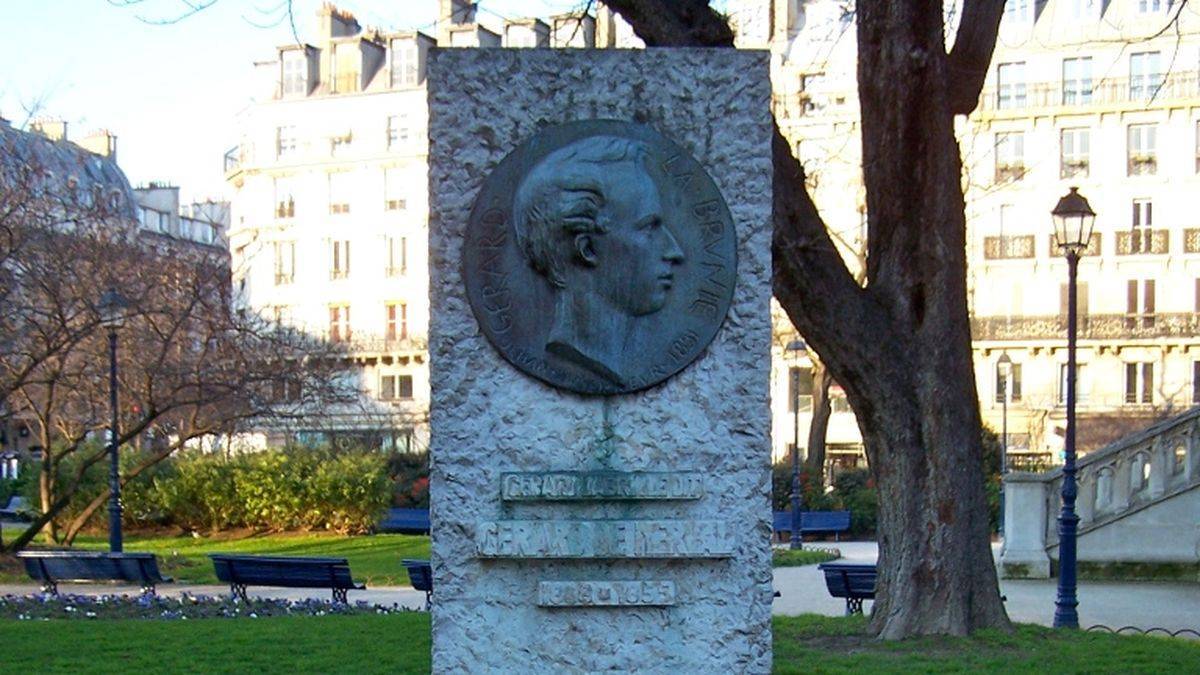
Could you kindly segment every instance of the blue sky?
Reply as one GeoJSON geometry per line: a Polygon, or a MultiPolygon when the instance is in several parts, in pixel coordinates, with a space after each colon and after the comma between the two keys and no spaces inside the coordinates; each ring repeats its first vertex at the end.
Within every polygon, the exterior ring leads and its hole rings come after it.
{"type": "MultiPolygon", "coordinates": [[[[96,128],[108,128],[118,136],[118,161],[132,182],[165,181],[180,185],[186,199],[224,196],[221,162],[224,151],[236,143],[235,115],[248,103],[252,62],[272,58],[275,46],[293,41],[290,26],[280,19],[281,0],[220,0],[205,10],[172,25],[150,25],[138,19],[174,18],[187,8],[181,0],[148,0],[123,8],[119,0],[0,0],[0,81],[0,114],[19,126],[27,119],[26,107],[40,104],[42,113],[67,120],[72,139],[96,128]]],[[[399,29],[430,28],[436,17],[437,0],[341,0],[335,4],[354,13],[362,24],[399,29]]],[[[490,17],[546,16],[578,7],[580,0],[481,0],[481,21],[490,17]]],[[[318,0],[293,0],[300,38],[314,41],[318,0]]]]}

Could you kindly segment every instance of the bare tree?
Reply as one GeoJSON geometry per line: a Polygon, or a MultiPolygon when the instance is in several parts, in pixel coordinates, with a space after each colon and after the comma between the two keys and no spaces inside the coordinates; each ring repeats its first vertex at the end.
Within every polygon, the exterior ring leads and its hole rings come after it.
{"type": "Polygon", "coordinates": [[[125,325],[120,332],[118,441],[123,444],[151,438],[150,451],[122,470],[121,482],[130,480],[200,437],[239,431],[245,424],[299,416],[312,409],[357,402],[359,392],[344,375],[347,362],[340,348],[233,310],[227,257],[222,251],[188,242],[149,238],[140,232],[134,219],[128,185],[113,164],[72,145],[7,130],[5,138],[16,151],[0,164],[0,230],[8,235],[0,266],[6,315],[0,334],[0,371],[5,415],[29,425],[41,450],[38,464],[39,516],[7,548],[18,551],[46,528],[50,539],[71,541],[109,496],[107,490],[91,499],[70,523],[59,523],[59,516],[79,495],[89,471],[108,457],[103,438],[109,421],[107,340],[96,306],[102,290],[115,285],[130,301],[125,325]]]}
{"type": "MultiPolygon", "coordinates": [[[[966,0],[952,50],[946,50],[942,4],[907,0],[859,3],[857,7],[858,77],[868,229],[866,284],[861,286],[846,267],[804,186],[804,170],[777,128],[773,146],[775,176],[774,295],[845,391],[859,421],[870,466],[880,493],[880,580],[870,629],[887,640],[923,634],[966,634],[980,628],[1008,627],[990,551],[983,479],[979,413],[974,379],[966,296],[965,222],[959,151],[953,128],[954,116],[974,110],[989,65],[1003,9],[1003,0],[966,0]]],[[[733,47],[733,34],[725,19],[701,0],[609,0],[648,45],[733,47]]]]}

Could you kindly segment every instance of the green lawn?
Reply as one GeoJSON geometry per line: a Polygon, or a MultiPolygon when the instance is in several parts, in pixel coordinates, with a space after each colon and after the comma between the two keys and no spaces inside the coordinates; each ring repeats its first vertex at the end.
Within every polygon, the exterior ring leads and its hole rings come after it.
{"type": "MultiPolygon", "coordinates": [[[[259,672],[264,673],[331,672],[425,673],[429,668],[429,623],[427,613],[408,614],[175,621],[123,620],[62,620],[49,627],[43,622],[0,621],[4,644],[0,673],[59,672],[259,672]]],[[[973,638],[931,638],[883,644],[862,636],[863,619],[807,616],[774,619],[775,673],[835,673],[986,672],[1027,673],[1182,673],[1200,670],[1200,643],[1181,639],[1136,637],[1060,631],[1023,625],[1012,635],[988,632],[973,638]]]]}
{"type": "MultiPolygon", "coordinates": [[[[125,538],[125,551],[150,552],[158,554],[164,575],[173,577],[177,583],[218,584],[207,554],[216,552],[341,557],[348,559],[354,577],[372,586],[408,585],[408,578],[399,561],[403,558],[430,558],[430,539],[426,536],[387,534],[350,537],[324,533],[220,536],[211,537],[132,535],[125,538]]],[[[76,547],[102,550],[107,548],[107,539],[102,536],[80,537],[76,547]]],[[[0,582],[29,583],[29,579],[15,569],[0,570],[0,582]]]]}
{"type": "Polygon", "coordinates": [[[837,559],[841,555],[830,549],[810,548],[796,550],[775,548],[772,552],[772,567],[779,567],[800,566],[817,564],[837,559]]]}

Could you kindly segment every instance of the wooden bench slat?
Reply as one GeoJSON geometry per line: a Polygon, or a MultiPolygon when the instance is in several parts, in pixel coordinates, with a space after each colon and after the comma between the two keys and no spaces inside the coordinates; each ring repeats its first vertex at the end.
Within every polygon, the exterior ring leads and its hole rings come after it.
{"type": "Polygon", "coordinates": [[[343,558],[322,558],[210,554],[218,579],[231,585],[235,595],[245,597],[245,586],[269,586],[295,588],[328,588],[332,590],[335,601],[346,602],[346,590],[363,590],[367,586],[354,583],[347,560],[343,558]]]}

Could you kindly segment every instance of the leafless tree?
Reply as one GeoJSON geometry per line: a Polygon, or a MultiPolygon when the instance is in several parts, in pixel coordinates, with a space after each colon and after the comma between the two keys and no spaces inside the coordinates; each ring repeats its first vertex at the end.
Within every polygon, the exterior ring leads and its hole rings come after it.
{"type": "Polygon", "coordinates": [[[79,493],[89,470],[108,457],[103,440],[111,413],[108,396],[109,343],[96,306],[103,289],[116,286],[129,301],[125,324],[119,332],[119,444],[149,440],[149,450],[121,469],[121,483],[132,480],[179,449],[203,437],[236,432],[248,424],[295,417],[329,406],[355,404],[359,391],[345,375],[346,359],[339,348],[232,309],[227,254],[211,247],[147,235],[137,227],[127,183],[111,163],[69,144],[7,130],[3,136],[13,151],[0,166],[0,227],[10,243],[0,252],[6,320],[0,333],[0,374],[5,415],[29,426],[41,451],[38,464],[39,516],[7,548],[18,551],[46,528],[49,539],[71,541],[108,498],[107,490],[91,499],[69,523],[58,519],[79,493]]]}

